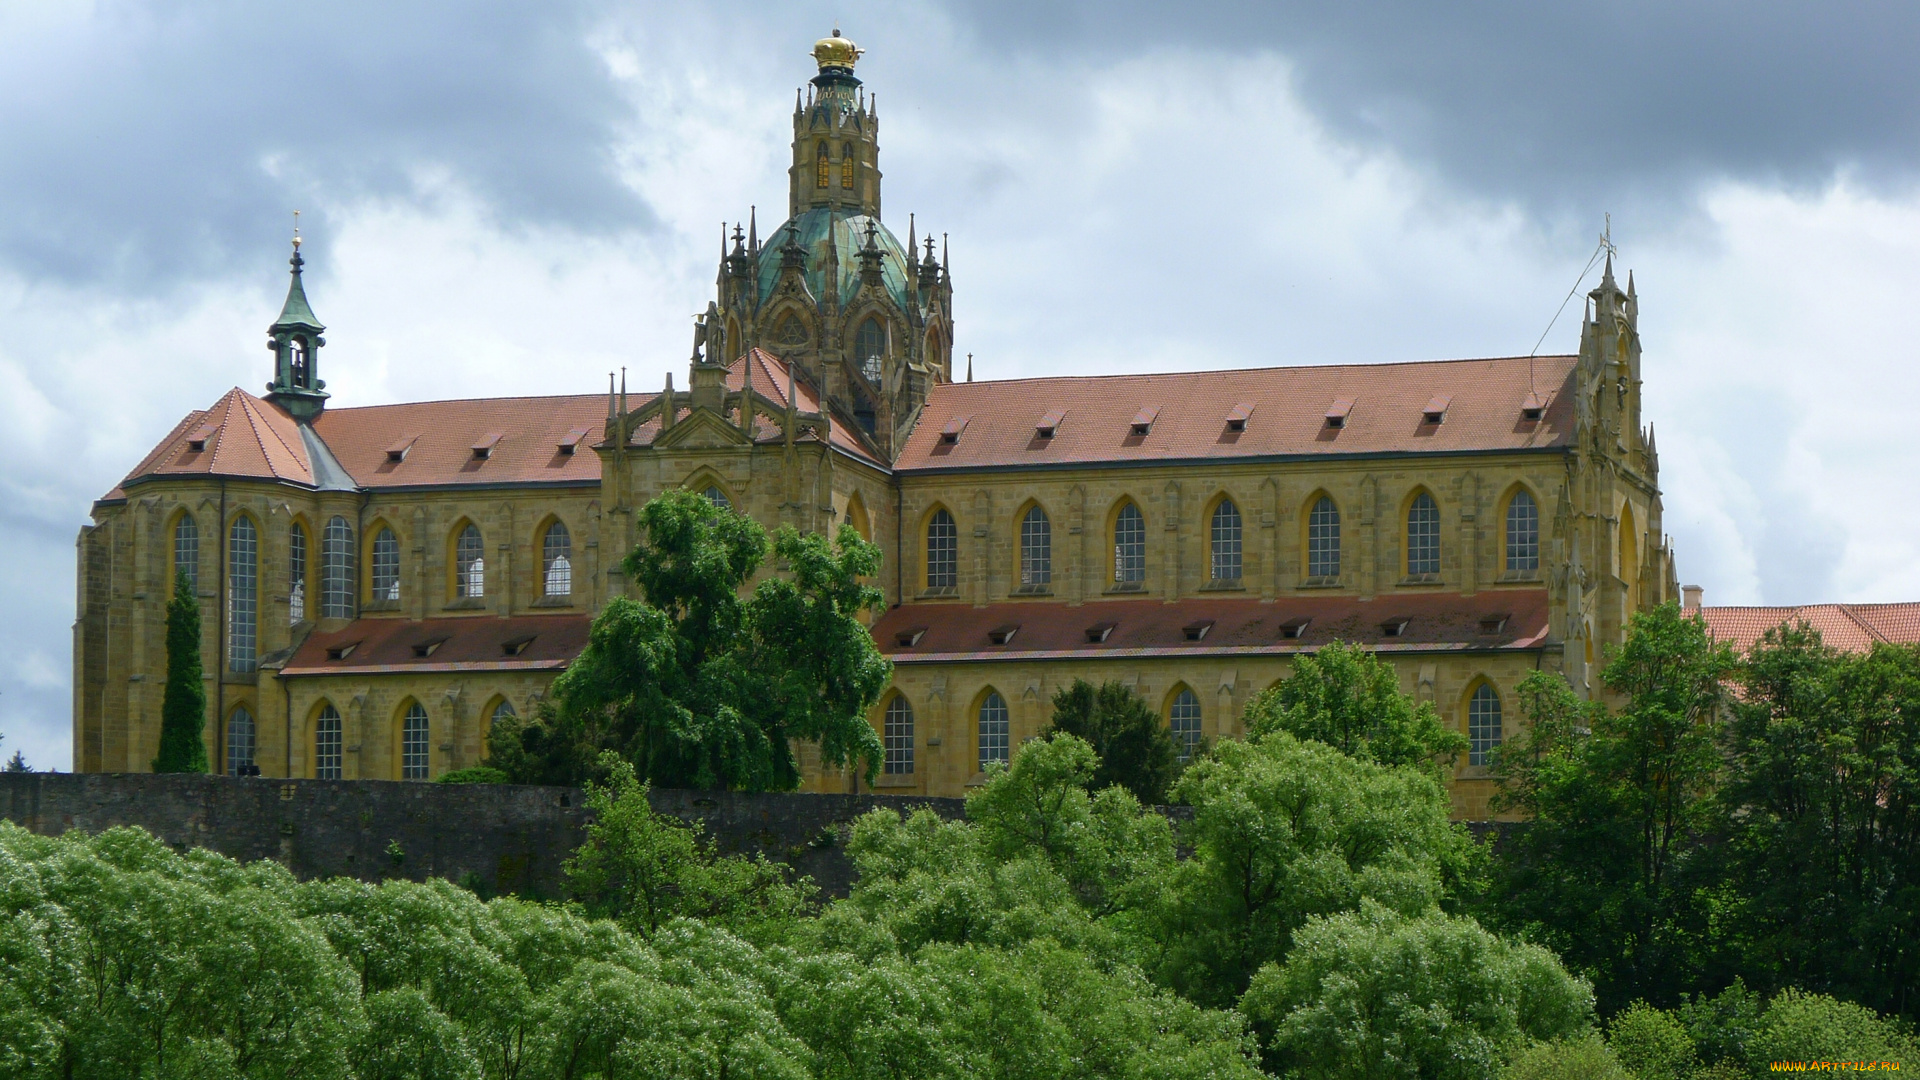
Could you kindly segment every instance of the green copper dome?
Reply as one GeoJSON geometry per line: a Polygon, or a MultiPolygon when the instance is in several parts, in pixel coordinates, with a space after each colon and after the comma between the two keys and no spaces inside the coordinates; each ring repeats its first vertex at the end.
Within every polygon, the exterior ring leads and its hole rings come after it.
{"type": "Polygon", "coordinates": [[[772,295],[782,269],[783,251],[789,241],[789,227],[806,256],[805,269],[806,282],[818,300],[826,298],[825,277],[828,264],[828,227],[831,219],[837,261],[837,298],[843,307],[860,287],[860,253],[867,245],[869,221],[875,224],[874,243],[883,254],[883,283],[889,295],[902,310],[908,309],[908,255],[895,235],[875,218],[859,214],[848,215],[825,208],[811,209],[793,218],[770,234],[760,253],[757,271],[759,298],[763,304],[772,295]]]}

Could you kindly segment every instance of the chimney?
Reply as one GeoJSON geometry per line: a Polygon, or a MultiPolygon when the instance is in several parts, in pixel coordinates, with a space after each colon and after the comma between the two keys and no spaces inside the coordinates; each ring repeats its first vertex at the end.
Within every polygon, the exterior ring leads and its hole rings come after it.
{"type": "Polygon", "coordinates": [[[1700,610],[1702,605],[1703,587],[1695,585],[1682,586],[1683,601],[1682,608],[1684,612],[1696,612],[1700,610]]]}

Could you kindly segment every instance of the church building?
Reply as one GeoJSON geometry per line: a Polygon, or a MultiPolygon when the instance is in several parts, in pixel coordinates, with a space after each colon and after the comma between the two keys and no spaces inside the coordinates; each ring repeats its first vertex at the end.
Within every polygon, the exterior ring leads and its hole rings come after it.
{"type": "MultiPolygon", "coordinates": [[[[629,588],[619,562],[636,541],[635,511],[664,489],[688,488],[765,525],[827,531],[848,522],[883,549],[887,610],[872,626],[895,679],[870,716],[886,747],[880,791],[956,796],[1048,726],[1052,695],[1076,678],[1124,681],[1159,710],[1182,750],[1239,735],[1245,702],[1287,675],[1293,659],[1336,640],[1364,644],[1392,662],[1404,687],[1471,740],[1452,787],[1458,817],[1488,816],[1487,753],[1520,722],[1515,685],[1536,668],[1561,673],[1580,694],[1597,693],[1597,666],[1634,614],[1680,594],[1662,516],[1654,438],[1643,426],[1635,286],[1607,271],[1588,296],[1577,355],[1290,367],[1282,352],[1217,372],[972,381],[954,372],[954,287],[942,242],[910,218],[904,244],[883,220],[877,109],[854,72],[861,51],[837,33],[814,46],[818,72],[795,102],[787,220],[762,232],[755,218],[732,232],[681,388],[568,395],[328,407],[322,325],[305,293],[297,240],[285,308],[268,329],[274,376],[261,397],[237,387],[184,419],[108,494],[80,532],[74,656],[74,763],[77,771],[146,771],[157,752],[165,674],[165,606],[183,576],[200,596],[208,687],[207,744],[216,769],[236,775],[423,780],[482,762],[492,721],[531,710],[586,641],[593,613],[629,588]]],[[[850,790],[856,778],[803,756],[807,790],[850,790]]]]}

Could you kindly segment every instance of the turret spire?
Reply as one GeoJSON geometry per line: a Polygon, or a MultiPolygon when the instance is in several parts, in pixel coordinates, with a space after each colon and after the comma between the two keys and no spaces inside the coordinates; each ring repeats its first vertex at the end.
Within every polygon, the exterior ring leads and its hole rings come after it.
{"type": "Polygon", "coordinates": [[[268,348],[275,353],[275,379],[267,385],[268,400],[278,404],[297,419],[307,421],[321,413],[328,395],[324,391],[325,383],[317,375],[317,352],[324,344],[324,327],[314,314],[304,291],[302,244],[296,210],[288,292],[280,315],[270,327],[268,348]]]}

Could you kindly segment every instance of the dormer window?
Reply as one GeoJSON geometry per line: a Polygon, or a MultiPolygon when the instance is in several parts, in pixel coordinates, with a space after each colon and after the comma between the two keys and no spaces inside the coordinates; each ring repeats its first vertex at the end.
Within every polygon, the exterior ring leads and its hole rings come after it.
{"type": "Polygon", "coordinates": [[[569,456],[574,455],[579,444],[590,430],[586,428],[576,428],[570,430],[559,442],[556,449],[559,454],[569,456]]]}
{"type": "Polygon", "coordinates": [[[216,428],[211,425],[204,425],[190,434],[187,440],[190,452],[203,452],[208,442],[216,432],[216,428]]]}
{"type": "Polygon", "coordinates": [[[417,658],[426,658],[432,656],[435,651],[448,640],[448,636],[442,636],[417,643],[412,646],[413,655],[417,658]]]}
{"type": "Polygon", "coordinates": [[[1327,428],[1338,429],[1345,427],[1354,406],[1354,400],[1343,398],[1338,398],[1330,405],[1325,414],[1325,424],[1327,428]]]}
{"type": "Polygon", "coordinates": [[[1498,634],[1503,630],[1510,616],[1503,614],[1482,616],[1479,622],[1480,632],[1484,634],[1498,634]]]}
{"type": "Polygon", "coordinates": [[[1226,425],[1228,430],[1236,432],[1245,431],[1248,421],[1255,407],[1252,403],[1242,402],[1237,404],[1229,413],[1226,418],[1226,425]]]}
{"type": "Polygon", "coordinates": [[[1087,642],[1092,644],[1105,643],[1118,624],[1112,621],[1103,621],[1087,628],[1085,632],[1087,642]]]}
{"type": "Polygon", "coordinates": [[[1044,414],[1036,424],[1036,437],[1043,439],[1052,439],[1065,414],[1065,409],[1053,409],[1044,414]]]}
{"type": "Polygon", "coordinates": [[[1280,625],[1280,636],[1284,639],[1297,640],[1303,637],[1305,631],[1312,619],[1301,617],[1287,620],[1280,625]]]}
{"type": "Polygon", "coordinates": [[[419,436],[410,434],[387,448],[385,452],[386,460],[391,463],[398,463],[404,461],[409,452],[411,447],[417,440],[419,436]]]}
{"type": "Polygon", "coordinates": [[[1546,400],[1536,393],[1530,392],[1522,405],[1522,415],[1524,420],[1531,422],[1536,422],[1542,419],[1547,404],[1546,400]]]}
{"type": "Polygon", "coordinates": [[[492,452],[503,439],[503,434],[496,432],[485,435],[471,447],[472,455],[475,460],[486,460],[490,458],[492,452]]]}
{"type": "Polygon", "coordinates": [[[1450,402],[1450,395],[1436,395],[1429,400],[1423,411],[1423,424],[1437,425],[1443,422],[1450,402]]]}
{"type": "Polygon", "coordinates": [[[360,642],[356,641],[328,647],[326,651],[326,656],[329,661],[343,661],[350,657],[360,642]]]}
{"type": "Polygon", "coordinates": [[[1396,617],[1380,623],[1382,635],[1389,638],[1396,638],[1404,636],[1410,623],[1410,618],[1404,617],[1396,617]]]}
{"type": "Polygon", "coordinates": [[[997,646],[1005,645],[1011,642],[1020,628],[1020,624],[1004,624],[988,631],[988,636],[991,643],[997,646]]]}
{"type": "Polygon", "coordinates": [[[951,419],[941,432],[939,439],[940,443],[949,445],[956,444],[958,440],[970,421],[970,416],[959,416],[951,419]]]}
{"type": "Polygon", "coordinates": [[[1203,640],[1214,624],[1214,620],[1199,620],[1182,627],[1183,640],[1190,642],[1197,642],[1203,640]]]}
{"type": "Polygon", "coordinates": [[[503,655],[509,657],[518,657],[522,655],[537,637],[537,635],[525,635],[503,642],[501,647],[503,655]]]}
{"type": "Polygon", "coordinates": [[[896,643],[900,648],[915,648],[929,628],[925,626],[915,626],[896,633],[895,637],[896,643]]]}
{"type": "Polygon", "coordinates": [[[1136,414],[1131,422],[1130,429],[1132,434],[1136,436],[1144,436],[1150,433],[1151,428],[1159,410],[1157,406],[1144,406],[1136,414]]]}

